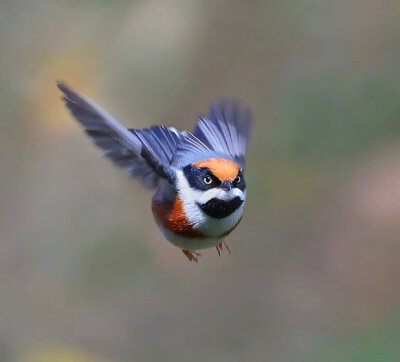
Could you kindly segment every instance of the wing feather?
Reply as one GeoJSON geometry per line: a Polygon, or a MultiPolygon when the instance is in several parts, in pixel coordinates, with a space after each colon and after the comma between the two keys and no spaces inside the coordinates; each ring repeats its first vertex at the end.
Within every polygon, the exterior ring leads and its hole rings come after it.
{"type": "Polygon", "coordinates": [[[77,93],[63,83],[59,82],[56,84],[63,93],[63,99],[67,107],[75,118],[84,126],[86,132],[92,139],[96,145],[104,151],[104,155],[110,159],[117,165],[121,167],[129,174],[140,179],[143,185],[149,188],[155,188],[158,184],[160,176],[171,180],[172,172],[170,166],[176,144],[181,134],[175,129],[162,126],[154,126],[149,129],[141,130],[128,130],[93,102],[77,93]]]}
{"type": "Polygon", "coordinates": [[[195,136],[207,146],[210,150],[227,155],[234,159],[244,168],[245,162],[246,146],[252,119],[250,108],[242,108],[238,101],[222,101],[217,104],[211,106],[208,115],[200,117],[193,132],[195,136]]]}

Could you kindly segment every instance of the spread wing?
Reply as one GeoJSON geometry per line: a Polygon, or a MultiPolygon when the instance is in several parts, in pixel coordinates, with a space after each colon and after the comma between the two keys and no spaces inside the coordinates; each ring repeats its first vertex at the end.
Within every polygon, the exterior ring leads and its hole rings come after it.
{"type": "Polygon", "coordinates": [[[251,125],[252,115],[250,109],[241,107],[239,102],[235,101],[228,102],[222,101],[217,104],[211,106],[208,115],[202,116],[198,120],[193,133],[197,138],[211,150],[223,154],[227,154],[243,167],[245,166],[246,145],[251,125]]]}
{"type": "Polygon", "coordinates": [[[57,84],[59,88],[63,93],[63,98],[67,107],[73,115],[84,127],[86,132],[92,139],[97,146],[103,150],[106,156],[132,176],[139,178],[143,185],[149,188],[155,188],[158,184],[160,178],[165,178],[172,181],[174,175],[170,165],[169,167],[177,143],[184,133],[180,133],[175,129],[162,126],[154,126],[149,129],[139,130],[128,130],[112,117],[104,111],[93,102],[75,92],[63,83],[59,82],[57,84]]]}

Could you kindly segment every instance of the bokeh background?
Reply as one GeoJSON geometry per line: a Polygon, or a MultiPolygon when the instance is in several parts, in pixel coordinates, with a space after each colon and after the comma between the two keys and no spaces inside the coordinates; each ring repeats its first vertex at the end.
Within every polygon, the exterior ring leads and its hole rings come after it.
{"type": "Polygon", "coordinates": [[[106,361],[400,361],[400,5],[398,1],[362,0],[246,1],[92,1],[8,0],[0,2],[0,360],[21,362],[106,361]],[[145,127],[162,122],[191,130],[197,116],[222,97],[237,97],[254,109],[255,118],[247,166],[248,202],[243,223],[228,239],[233,254],[219,258],[215,250],[204,251],[200,264],[189,263],[179,251],[164,240],[152,219],[150,207],[151,194],[103,158],[63,107],[55,80],[60,78],[101,105],[128,127],[145,127]]]}

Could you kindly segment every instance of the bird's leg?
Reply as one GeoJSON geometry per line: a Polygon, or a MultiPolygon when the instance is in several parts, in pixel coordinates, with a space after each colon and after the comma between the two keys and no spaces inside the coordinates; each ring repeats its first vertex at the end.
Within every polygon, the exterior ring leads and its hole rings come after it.
{"type": "Polygon", "coordinates": [[[228,251],[231,256],[231,251],[228,245],[225,241],[222,241],[223,244],[228,251]]]}
{"type": "Polygon", "coordinates": [[[228,245],[225,241],[223,241],[219,242],[216,246],[216,247],[219,257],[221,254],[221,252],[224,246],[228,251],[231,256],[231,252],[230,249],[228,245]]]}
{"type": "Polygon", "coordinates": [[[222,242],[219,243],[215,246],[218,253],[219,258],[220,257],[222,248],[222,242]]]}
{"type": "Polygon", "coordinates": [[[184,254],[188,259],[190,261],[198,262],[198,257],[202,256],[201,255],[200,253],[192,250],[182,249],[182,251],[184,254]]]}

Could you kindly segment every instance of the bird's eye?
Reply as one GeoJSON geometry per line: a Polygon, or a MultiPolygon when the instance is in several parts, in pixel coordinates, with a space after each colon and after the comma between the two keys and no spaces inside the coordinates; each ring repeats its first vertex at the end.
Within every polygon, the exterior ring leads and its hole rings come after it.
{"type": "Polygon", "coordinates": [[[238,176],[234,179],[234,183],[239,183],[241,180],[240,176],[238,176]]]}
{"type": "Polygon", "coordinates": [[[207,176],[203,178],[203,182],[208,185],[212,183],[212,181],[211,177],[207,176]]]}

